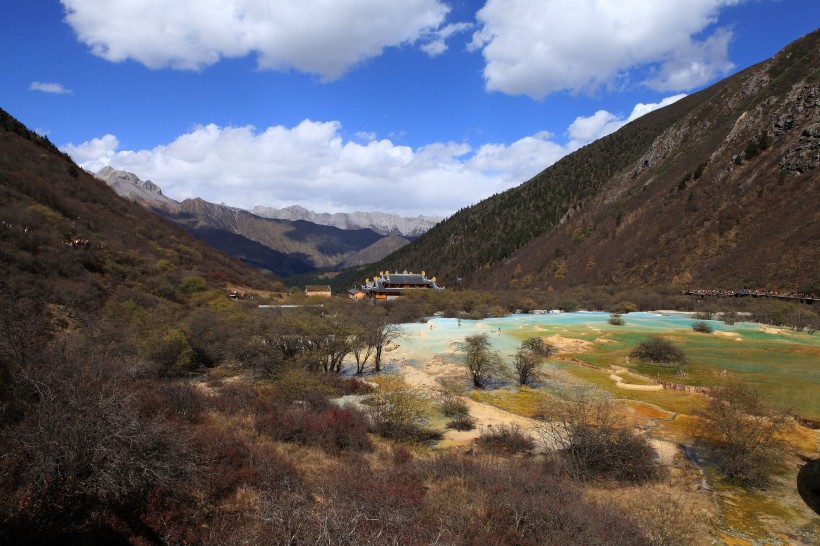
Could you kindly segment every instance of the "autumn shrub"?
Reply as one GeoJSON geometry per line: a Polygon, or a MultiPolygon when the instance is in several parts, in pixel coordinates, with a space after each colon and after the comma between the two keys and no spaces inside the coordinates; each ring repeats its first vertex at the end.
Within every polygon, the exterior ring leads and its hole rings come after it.
{"type": "Polygon", "coordinates": [[[611,325],[621,326],[625,324],[625,322],[620,313],[612,313],[607,322],[611,325]]]}
{"type": "Polygon", "coordinates": [[[441,410],[444,416],[453,418],[454,417],[461,417],[469,414],[469,410],[467,404],[456,394],[445,392],[440,396],[441,410]]]}
{"type": "Polygon", "coordinates": [[[524,432],[518,424],[503,424],[496,426],[489,426],[482,430],[478,440],[479,445],[487,449],[499,450],[509,452],[525,452],[534,449],[535,445],[533,438],[524,432]]]}
{"type": "Polygon", "coordinates": [[[143,412],[134,383],[116,368],[94,360],[90,354],[76,356],[70,347],[54,355],[43,352],[32,366],[26,365],[25,373],[12,379],[21,382],[13,389],[21,394],[28,392],[27,385],[30,381],[49,396],[29,397],[26,412],[15,423],[1,422],[0,449],[4,453],[0,486],[0,515],[4,528],[4,543],[48,543],[109,541],[112,523],[105,519],[106,514],[138,513],[144,507],[148,491],[159,485],[178,487],[185,483],[196,484],[198,475],[195,460],[191,455],[186,427],[143,412]]]}
{"type": "Polygon", "coordinates": [[[539,439],[552,460],[569,476],[580,481],[599,478],[609,478],[638,483],[654,480],[660,475],[653,449],[645,437],[636,433],[626,425],[621,405],[606,393],[585,386],[568,386],[558,393],[558,397],[545,404],[541,411],[545,419],[539,431],[539,439]]]}
{"type": "Polygon", "coordinates": [[[437,516],[441,536],[458,536],[452,542],[460,544],[519,544],[523,545],[606,544],[649,544],[637,527],[635,520],[627,513],[612,509],[607,505],[593,502],[579,492],[577,485],[558,474],[552,466],[540,460],[523,458],[505,459],[491,459],[452,453],[446,453],[418,463],[421,474],[428,482],[437,483],[436,496],[428,496],[429,510],[437,516]]]}
{"type": "Polygon", "coordinates": [[[156,374],[162,377],[174,377],[183,375],[194,370],[197,365],[194,351],[190,344],[184,331],[177,327],[172,327],[159,336],[150,336],[142,342],[141,347],[143,354],[153,361],[155,365],[156,374]]]}
{"type": "Polygon", "coordinates": [[[429,544],[436,541],[436,518],[425,511],[425,501],[426,489],[415,467],[411,465],[374,470],[359,459],[345,461],[332,472],[323,475],[322,490],[326,492],[325,503],[328,508],[322,517],[330,543],[367,544],[429,544]]]}
{"type": "Polygon", "coordinates": [[[730,382],[711,390],[707,406],[698,412],[700,419],[696,431],[699,442],[711,448],[716,455],[721,470],[730,478],[746,485],[759,486],[767,484],[778,462],[782,461],[787,447],[787,438],[794,424],[788,413],[783,409],[774,407],[765,402],[760,392],[752,386],[737,382],[730,382]]]}
{"type": "Polygon", "coordinates": [[[624,314],[638,311],[638,306],[634,303],[630,301],[622,301],[614,306],[613,314],[624,314]]]}
{"type": "Polygon", "coordinates": [[[678,374],[681,374],[684,366],[687,362],[687,358],[684,351],[668,339],[660,336],[653,336],[646,340],[637,344],[631,351],[629,356],[635,358],[648,362],[656,363],[664,365],[672,365],[676,367],[678,374]]]}
{"type": "Polygon", "coordinates": [[[191,423],[198,423],[208,406],[208,397],[194,385],[188,382],[176,381],[158,384],[157,388],[165,404],[169,409],[172,415],[179,417],[191,423]]]}
{"type": "Polygon", "coordinates": [[[635,519],[619,510],[587,500],[571,482],[554,475],[544,473],[540,464],[517,460],[503,465],[487,468],[481,478],[481,492],[483,496],[483,509],[478,517],[469,519],[462,531],[468,544],[528,544],[551,545],[582,544],[628,544],[633,545],[650,544],[637,527],[635,519]]]}
{"type": "Polygon", "coordinates": [[[692,331],[699,333],[712,333],[714,330],[712,326],[707,323],[703,321],[696,321],[691,325],[692,331]]]}
{"type": "Polygon", "coordinates": [[[448,428],[461,431],[466,431],[475,429],[476,419],[468,415],[455,415],[451,420],[447,422],[445,426],[448,428]]]}
{"type": "Polygon", "coordinates": [[[721,318],[724,323],[728,325],[733,325],[737,323],[739,319],[738,313],[734,311],[727,311],[721,314],[721,318]]]}
{"type": "Polygon", "coordinates": [[[220,386],[210,402],[211,406],[215,408],[219,412],[231,415],[243,412],[253,411],[259,397],[253,388],[234,383],[227,383],[220,386]]]}
{"type": "Polygon", "coordinates": [[[422,392],[406,383],[403,378],[396,376],[382,376],[380,383],[380,387],[369,397],[365,401],[367,408],[366,412],[370,422],[372,432],[386,438],[399,441],[424,442],[440,438],[442,433],[428,428],[429,414],[432,404],[422,392]]]}
{"type": "Polygon", "coordinates": [[[331,454],[337,454],[343,451],[353,451],[360,452],[372,450],[372,445],[367,435],[367,424],[361,413],[354,409],[333,407],[325,412],[296,407],[286,407],[279,405],[269,405],[256,414],[256,431],[277,440],[316,446],[331,454]]]}
{"type": "Polygon", "coordinates": [[[211,427],[205,427],[200,429],[194,439],[197,452],[202,455],[205,467],[203,475],[205,479],[205,490],[211,499],[221,499],[226,497],[238,488],[244,485],[254,485],[258,482],[259,476],[257,471],[252,464],[249,446],[237,435],[232,432],[211,427]]]}

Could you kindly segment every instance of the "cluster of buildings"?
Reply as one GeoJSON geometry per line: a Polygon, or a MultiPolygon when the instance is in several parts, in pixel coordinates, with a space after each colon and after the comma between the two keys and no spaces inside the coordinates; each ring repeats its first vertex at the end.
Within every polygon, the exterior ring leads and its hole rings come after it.
{"type": "MultiPolygon", "coordinates": [[[[408,291],[421,290],[432,290],[439,291],[445,289],[437,285],[435,277],[427,278],[426,272],[416,273],[405,271],[401,273],[380,272],[377,277],[366,279],[364,284],[358,288],[354,288],[348,291],[348,298],[356,300],[367,298],[382,300],[393,299],[407,294],[408,291]]],[[[331,288],[326,285],[307,285],[304,292],[306,296],[328,298],[332,296],[331,288]]]]}
{"type": "Polygon", "coordinates": [[[401,273],[380,272],[379,276],[365,280],[365,284],[359,289],[354,289],[349,292],[351,298],[359,298],[368,297],[379,300],[393,299],[405,295],[408,291],[421,290],[444,290],[437,285],[435,276],[429,279],[424,271],[419,274],[405,271],[401,273]]]}

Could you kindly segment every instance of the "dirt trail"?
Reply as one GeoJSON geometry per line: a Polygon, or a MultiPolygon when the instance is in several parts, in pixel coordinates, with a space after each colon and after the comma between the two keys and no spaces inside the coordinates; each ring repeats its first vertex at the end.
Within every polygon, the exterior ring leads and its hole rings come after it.
{"type": "MultiPolygon", "coordinates": [[[[439,446],[444,447],[470,446],[474,440],[478,438],[482,430],[490,427],[494,427],[504,424],[516,424],[531,435],[537,438],[537,428],[540,424],[538,421],[509,412],[488,404],[477,402],[467,397],[462,398],[468,408],[470,414],[476,421],[476,429],[469,431],[459,431],[447,429],[439,446]]],[[[438,357],[432,357],[421,371],[404,363],[401,368],[401,373],[407,383],[415,387],[431,393],[439,391],[441,386],[436,379],[463,378],[464,374],[463,368],[459,365],[446,362],[438,357]]]]}

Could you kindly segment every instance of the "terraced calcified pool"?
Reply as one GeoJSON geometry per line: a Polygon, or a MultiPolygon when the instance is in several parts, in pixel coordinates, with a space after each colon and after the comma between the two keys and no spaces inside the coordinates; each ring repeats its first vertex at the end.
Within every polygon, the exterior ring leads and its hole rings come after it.
{"type": "Polygon", "coordinates": [[[709,334],[693,333],[691,326],[695,319],[684,313],[632,313],[624,316],[625,326],[613,326],[608,323],[609,314],[596,312],[579,312],[541,315],[517,315],[473,321],[436,317],[425,324],[417,323],[403,325],[404,336],[398,350],[390,356],[419,367],[436,354],[447,360],[456,360],[455,344],[470,334],[489,333],[494,349],[509,359],[522,339],[533,336],[548,337],[553,335],[590,342],[588,350],[573,356],[592,364],[605,367],[615,364],[663,379],[697,385],[714,385],[721,381],[721,372],[754,384],[773,403],[787,406],[800,416],[820,421],[820,337],[742,322],[730,326],[718,321],[707,321],[716,332],[709,334]],[[676,342],[686,351],[690,361],[685,379],[676,378],[673,369],[632,361],[626,358],[634,345],[650,335],[664,335],[676,342]]]}

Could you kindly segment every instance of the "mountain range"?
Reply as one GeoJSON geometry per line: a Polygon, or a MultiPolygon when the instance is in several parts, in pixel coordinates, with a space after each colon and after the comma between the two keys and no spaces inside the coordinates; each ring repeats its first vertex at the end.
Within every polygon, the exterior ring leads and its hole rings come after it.
{"type": "Polygon", "coordinates": [[[371,229],[383,235],[398,235],[412,239],[419,237],[444,218],[437,216],[419,216],[410,218],[402,217],[396,214],[375,212],[332,213],[317,213],[296,205],[279,209],[261,206],[256,206],[249,211],[255,214],[266,218],[290,220],[303,220],[322,225],[332,226],[342,229],[371,229]]]}
{"type": "Polygon", "coordinates": [[[143,181],[133,173],[105,167],[94,175],[106,183],[120,195],[134,201],[183,227],[195,236],[227,254],[255,267],[270,271],[281,277],[324,269],[333,269],[365,265],[381,259],[409,242],[409,237],[417,237],[439,221],[438,217],[403,218],[395,214],[361,212],[328,214],[315,212],[296,206],[280,209],[256,207],[251,211],[208,202],[200,198],[175,201],[162,194],[162,190],[153,181],[143,181]]]}
{"type": "MultiPolygon", "coordinates": [[[[177,202],[163,195],[158,186],[128,173],[106,170],[99,175],[113,188],[230,255],[281,276],[348,267],[331,281],[341,289],[383,270],[425,270],[438,277],[440,284],[484,289],[547,290],[573,286],[648,286],[781,289],[820,293],[820,32],[815,31],[786,47],[774,57],[645,116],[567,156],[519,186],[464,209],[434,226],[411,243],[402,235],[413,223],[388,224],[384,217],[372,216],[372,229],[346,229],[307,221],[265,218],[243,210],[194,199],[177,202]]],[[[107,237],[98,257],[78,267],[127,279],[148,275],[151,261],[163,261],[148,241],[152,237],[165,241],[174,256],[207,254],[189,238],[169,234],[170,224],[156,219],[151,227],[130,227],[125,220],[135,218],[134,209],[114,202],[64,155],[51,144],[2,111],[3,186],[7,203],[4,220],[9,230],[32,226],[50,236],[91,241],[106,222],[119,227],[107,237]],[[128,258],[127,246],[136,244],[151,258],[128,258]],[[56,154],[49,165],[38,156],[56,154]]],[[[346,219],[292,208],[286,212],[353,227],[362,224],[355,214],[346,219]]],[[[76,266],[53,263],[57,271],[76,266]]],[[[216,276],[212,266],[195,266],[216,276]]],[[[211,260],[225,270],[229,261],[211,260]]],[[[24,244],[20,259],[30,252],[24,244]]]]}
{"type": "Polygon", "coordinates": [[[793,42],[774,57],[637,120],[567,156],[523,184],[455,213],[407,246],[374,265],[336,277],[338,285],[352,284],[381,270],[407,269],[433,271],[446,284],[466,287],[547,290],[577,285],[746,287],[820,291],[820,190],[817,185],[820,162],[820,30],[793,42]]]}

